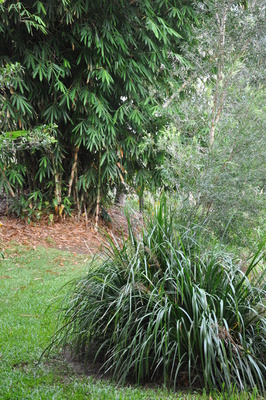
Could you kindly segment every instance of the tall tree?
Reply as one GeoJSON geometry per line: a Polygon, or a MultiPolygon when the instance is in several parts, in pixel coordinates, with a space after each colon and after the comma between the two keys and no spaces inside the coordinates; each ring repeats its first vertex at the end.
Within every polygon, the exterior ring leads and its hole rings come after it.
{"type": "Polygon", "coordinates": [[[173,106],[173,128],[162,137],[164,142],[163,147],[168,156],[163,169],[170,179],[170,184],[184,201],[187,213],[200,213],[207,219],[213,231],[224,239],[243,245],[265,232],[265,161],[266,156],[265,113],[265,78],[266,64],[265,20],[266,8],[265,1],[257,0],[248,2],[248,7],[242,5],[237,1],[218,0],[212,1],[206,0],[198,5],[198,17],[201,21],[201,26],[195,29],[192,43],[187,44],[184,53],[189,65],[176,71],[183,83],[165,103],[167,112],[173,106]]]}
{"type": "Polygon", "coordinates": [[[0,38],[1,42],[0,61],[2,65],[19,62],[23,70],[23,86],[18,84],[6,94],[2,107],[6,115],[6,126],[12,120],[14,125],[26,130],[38,124],[56,123],[58,145],[44,163],[43,156],[37,152],[27,152],[27,182],[33,179],[32,187],[47,189],[50,197],[58,190],[71,198],[80,209],[96,202],[100,182],[101,197],[105,195],[109,185],[117,185],[127,177],[138,164],[136,158],[139,143],[143,137],[145,124],[150,123],[155,108],[158,104],[162,89],[158,89],[166,79],[171,68],[171,56],[178,51],[178,46],[189,21],[193,20],[192,2],[180,0],[127,1],[123,0],[87,0],[19,1],[5,0],[0,6],[0,38]],[[59,178],[51,182],[50,171],[59,178]]]}

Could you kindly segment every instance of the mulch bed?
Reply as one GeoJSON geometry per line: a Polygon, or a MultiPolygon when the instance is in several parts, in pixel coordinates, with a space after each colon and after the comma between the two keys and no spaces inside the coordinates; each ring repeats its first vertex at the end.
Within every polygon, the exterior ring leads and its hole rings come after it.
{"type": "MultiPolygon", "coordinates": [[[[104,241],[103,231],[119,239],[122,230],[125,235],[127,234],[127,220],[122,208],[114,207],[108,211],[112,222],[106,225],[104,221],[100,221],[98,232],[95,229],[95,221],[92,217],[86,221],[83,217],[78,220],[77,216],[73,215],[72,217],[60,218],[52,224],[48,224],[48,220],[44,218],[41,221],[28,223],[13,216],[6,216],[0,212],[0,244],[1,247],[13,242],[19,243],[26,246],[34,248],[38,246],[43,246],[49,248],[55,248],[83,254],[94,254],[99,250],[104,241]]],[[[141,216],[137,212],[134,218],[137,224],[143,220],[141,216]]]]}

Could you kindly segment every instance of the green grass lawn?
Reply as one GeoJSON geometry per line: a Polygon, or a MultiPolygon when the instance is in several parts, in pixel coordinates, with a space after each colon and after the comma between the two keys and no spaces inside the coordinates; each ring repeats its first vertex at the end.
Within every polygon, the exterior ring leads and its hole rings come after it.
{"type": "MultiPolygon", "coordinates": [[[[39,358],[48,344],[56,326],[56,313],[52,306],[55,296],[64,295],[64,290],[57,292],[65,283],[76,276],[83,275],[87,268],[86,257],[56,250],[41,248],[31,249],[15,244],[5,249],[5,258],[0,260],[0,303],[1,307],[0,324],[0,400],[33,399],[57,400],[68,399],[192,399],[200,398],[209,400],[210,396],[202,396],[194,394],[170,393],[163,389],[152,389],[128,387],[117,387],[113,384],[105,380],[100,380],[75,371],[64,359],[59,350],[49,356],[45,356],[38,365],[39,358]]],[[[247,394],[241,396],[241,398],[250,398],[247,394]]],[[[229,398],[240,398],[238,394],[229,398]]],[[[223,396],[212,396],[212,400],[223,396]]]]}

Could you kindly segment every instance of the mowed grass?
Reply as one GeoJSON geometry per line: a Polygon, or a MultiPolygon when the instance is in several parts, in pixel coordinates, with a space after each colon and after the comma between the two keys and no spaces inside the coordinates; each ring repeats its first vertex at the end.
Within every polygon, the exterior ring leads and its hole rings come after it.
{"type": "MultiPolygon", "coordinates": [[[[125,387],[118,387],[108,381],[95,378],[74,370],[71,363],[67,362],[60,351],[44,356],[39,364],[38,361],[43,351],[48,345],[56,327],[56,312],[52,306],[55,298],[64,295],[65,288],[59,290],[67,282],[75,277],[83,275],[87,267],[87,256],[73,254],[52,249],[39,248],[33,249],[14,244],[4,250],[4,259],[0,258],[0,303],[1,307],[0,322],[0,400],[33,399],[57,400],[69,399],[195,399],[225,398],[219,396],[169,392],[164,389],[156,389],[125,387]]],[[[241,398],[250,398],[249,394],[242,394],[241,398]]],[[[237,399],[241,397],[237,395],[229,397],[237,399]]]]}

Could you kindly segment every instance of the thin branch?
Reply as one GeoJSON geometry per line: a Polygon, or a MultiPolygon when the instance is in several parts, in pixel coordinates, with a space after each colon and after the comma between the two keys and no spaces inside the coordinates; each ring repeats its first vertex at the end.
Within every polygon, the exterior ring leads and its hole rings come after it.
{"type": "Polygon", "coordinates": [[[72,168],[71,173],[69,184],[68,198],[69,197],[70,197],[73,184],[75,173],[77,165],[78,155],[79,147],[77,146],[75,146],[74,151],[74,160],[72,168]]]}
{"type": "Polygon", "coordinates": [[[193,75],[187,79],[181,86],[178,90],[178,91],[173,93],[170,97],[170,98],[166,100],[164,104],[163,103],[162,108],[164,108],[168,107],[171,102],[177,97],[178,97],[179,93],[182,92],[187,85],[191,80],[193,77],[193,75]]]}

